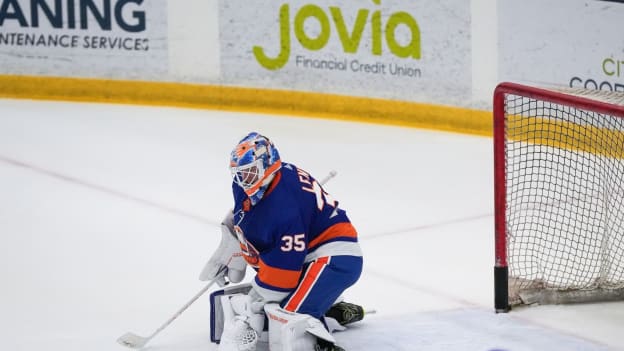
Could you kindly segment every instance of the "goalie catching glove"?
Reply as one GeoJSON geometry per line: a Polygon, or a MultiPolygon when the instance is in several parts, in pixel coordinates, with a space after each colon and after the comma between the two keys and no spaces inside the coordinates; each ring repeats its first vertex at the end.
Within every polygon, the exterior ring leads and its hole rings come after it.
{"type": "Polygon", "coordinates": [[[233,215],[232,211],[228,211],[228,213],[221,223],[221,227],[222,237],[219,245],[208,261],[200,274],[199,279],[202,281],[216,280],[217,284],[222,287],[229,281],[235,283],[241,282],[245,276],[247,264],[242,255],[239,242],[234,231],[233,220],[233,215]]]}

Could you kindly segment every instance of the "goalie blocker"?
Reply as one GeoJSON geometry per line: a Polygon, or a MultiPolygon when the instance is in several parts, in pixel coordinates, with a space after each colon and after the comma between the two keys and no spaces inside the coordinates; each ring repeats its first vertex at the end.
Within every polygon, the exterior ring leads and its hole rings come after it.
{"type": "Polygon", "coordinates": [[[251,310],[251,301],[247,295],[251,289],[251,284],[241,284],[213,292],[210,296],[211,312],[211,341],[220,345],[220,349],[230,350],[230,344],[234,350],[255,350],[257,342],[270,343],[270,349],[286,351],[313,350],[318,341],[322,344],[326,343],[334,344],[335,340],[329,331],[344,330],[346,325],[362,320],[365,312],[361,306],[341,301],[333,305],[326,313],[324,318],[325,326],[317,319],[305,314],[289,312],[272,303],[265,305],[263,314],[254,314],[251,310]]]}

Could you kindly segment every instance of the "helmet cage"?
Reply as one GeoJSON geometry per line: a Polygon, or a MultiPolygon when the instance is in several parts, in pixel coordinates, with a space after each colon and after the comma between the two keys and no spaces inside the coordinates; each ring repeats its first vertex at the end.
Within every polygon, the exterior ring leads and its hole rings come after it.
{"type": "Polygon", "coordinates": [[[265,171],[263,161],[261,158],[247,164],[236,167],[233,167],[230,169],[233,177],[234,182],[242,188],[247,191],[254,187],[263,179],[265,171]]]}

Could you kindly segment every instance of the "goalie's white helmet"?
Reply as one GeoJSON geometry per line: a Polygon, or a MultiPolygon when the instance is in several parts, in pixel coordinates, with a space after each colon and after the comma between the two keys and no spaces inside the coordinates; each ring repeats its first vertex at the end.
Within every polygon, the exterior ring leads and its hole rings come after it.
{"type": "Polygon", "coordinates": [[[272,142],[264,136],[256,132],[251,132],[240,141],[231,153],[230,162],[230,169],[235,183],[242,188],[249,197],[254,205],[261,199],[265,192],[274,175],[281,167],[281,162],[279,153],[272,142]]]}

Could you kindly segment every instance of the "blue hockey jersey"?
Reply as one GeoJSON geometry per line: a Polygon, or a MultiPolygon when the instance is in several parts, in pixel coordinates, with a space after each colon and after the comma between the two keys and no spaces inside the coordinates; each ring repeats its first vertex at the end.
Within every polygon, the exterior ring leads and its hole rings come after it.
{"type": "Polygon", "coordinates": [[[265,290],[263,295],[284,296],[297,287],[304,264],[322,256],[343,255],[362,256],[357,240],[357,233],[346,214],[314,178],[308,173],[292,164],[284,163],[261,200],[254,207],[241,187],[233,182],[234,205],[234,228],[239,240],[245,259],[258,272],[252,285],[259,290],[265,290]]]}

